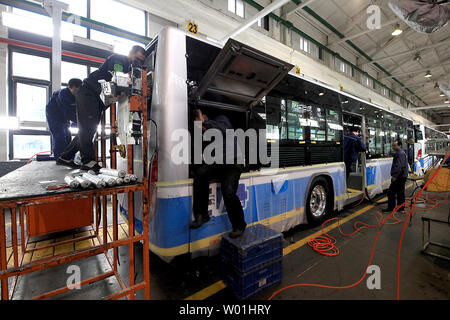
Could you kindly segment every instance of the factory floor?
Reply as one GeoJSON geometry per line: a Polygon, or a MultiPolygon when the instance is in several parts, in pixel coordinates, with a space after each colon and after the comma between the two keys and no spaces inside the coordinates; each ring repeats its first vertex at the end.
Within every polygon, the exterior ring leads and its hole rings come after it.
{"type": "MultiPolygon", "coordinates": [[[[347,286],[358,281],[366,270],[377,230],[371,228],[365,233],[359,233],[351,237],[342,237],[332,221],[329,234],[336,238],[340,254],[334,257],[326,257],[315,252],[308,246],[307,241],[321,233],[321,227],[299,226],[284,233],[283,279],[281,285],[266,289],[251,299],[266,299],[277,290],[289,285],[300,283],[309,283],[336,286],[347,286]]],[[[218,301],[235,299],[231,290],[226,288],[221,280],[221,271],[220,257],[202,257],[191,260],[187,257],[181,257],[168,264],[150,252],[151,299],[192,299],[218,301]]],[[[422,254],[422,219],[423,211],[413,218],[411,226],[406,227],[401,254],[400,285],[400,299],[450,299],[450,261],[422,254]]],[[[394,225],[386,225],[380,233],[372,263],[380,268],[380,289],[368,289],[367,277],[358,285],[352,288],[343,290],[307,287],[290,288],[282,293],[274,299],[379,299],[396,299],[396,273],[398,244],[404,223],[394,225]]],[[[64,286],[69,276],[66,265],[61,265],[56,267],[20,277],[14,295],[14,299],[26,299],[43,292],[64,286]]],[[[374,212],[382,209],[385,205],[376,205],[370,202],[366,202],[354,208],[350,206],[336,216],[342,219],[341,227],[344,233],[352,233],[354,222],[359,221],[372,225],[377,223],[374,217],[374,212]]],[[[114,279],[110,278],[52,298],[55,299],[97,299],[117,291],[119,287],[114,279]]],[[[103,255],[75,262],[80,267],[82,279],[92,276],[100,271],[109,271],[109,266],[103,255]]],[[[449,231],[449,224],[432,224],[432,238],[450,246],[449,231]]],[[[450,211],[450,200],[425,214],[446,220],[450,211]]],[[[125,274],[128,270],[128,247],[121,247],[119,251],[120,257],[120,273],[125,274]]],[[[142,278],[141,266],[142,250],[141,245],[136,245],[136,282],[142,278]]],[[[445,251],[433,248],[443,254],[449,256],[450,250],[445,251]]],[[[137,292],[136,299],[143,299],[143,292],[137,292]]],[[[127,233],[127,226],[123,222],[121,232],[127,233]]],[[[384,194],[376,199],[382,201],[386,200],[384,194]]],[[[406,215],[399,215],[400,220],[404,220],[406,215]]],[[[82,243],[75,246],[90,245],[82,243]]],[[[45,253],[51,255],[55,251],[45,253]]]]}

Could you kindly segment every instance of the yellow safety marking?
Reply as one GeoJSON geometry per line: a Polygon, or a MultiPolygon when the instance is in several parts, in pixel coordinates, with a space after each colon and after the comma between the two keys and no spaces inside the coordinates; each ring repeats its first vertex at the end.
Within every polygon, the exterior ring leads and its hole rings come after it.
{"type": "Polygon", "coordinates": [[[222,290],[226,288],[226,287],[223,281],[219,281],[207,287],[188,297],[184,300],[203,300],[210,296],[211,296],[222,290]]]}
{"type": "Polygon", "coordinates": [[[125,229],[126,225],[122,224],[121,224],[118,229],[118,238],[120,239],[127,238],[128,236],[128,228],[125,229]]]}
{"type": "MultiPolygon", "coordinates": [[[[93,244],[93,243],[92,239],[85,239],[87,240],[77,241],[75,244],[75,249],[78,250],[88,248],[92,246],[93,244]]],[[[91,234],[90,231],[84,231],[86,232],[82,232],[75,235],[75,238],[92,235],[91,234]]]]}
{"type": "MultiPolygon", "coordinates": [[[[27,252],[29,253],[25,253],[23,260],[23,264],[30,263],[33,255],[33,252],[27,252]]],[[[34,249],[36,244],[34,243],[30,243],[32,244],[28,244],[27,247],[28,251],[30,249],[34,249]]]]}
{"type": "MultiPolygon", "coordinates": [[[[292,244],[288,246],[283,249],[283,257],[298,249],[308,243],[312,239],[323,234],[324,232],[326,233],[338,227],[338,223],[337,222],[319,231],[292,244]]],[[[203,300],[220,291],[226,287],[223,281],[220,280],[213,284],[209,286],[184,299],[186,300],[203,300]]],[[[342,219],[341,218],[339,225],[342,225],[352,219],[366,212],[377,205],[371,204],[342,219]]],[[[387,197],[384,197],[377,202],[382,202],[387,200],[387,197]]],[[[412,183],[408,185],[407,184],[406,189],[410,188],[413,184],[412,183]]]]}
{"type": "MultiPolygon", "coordinates": [[[[319,231],[292,244],[288,246],[283,249],[283,257],[298,249],[308,243],[312,239],[318,236],[323,234],[323,231],[328,232],[338,227],[338,223],[337,222],[319,231]]],[[[203,300],[220,291],[226,287],[222,280],[217,282],[209,286],[186,298],[185,300],[203,300]]],[[[367,206],[348,216],[340,221],[340,225],[341,225],[375,207],[375,204],[371,204],[367,206]]],[[[380,200],[381,202],[387,199],[386,197],[380,200]]]]}
{"type": "MultiPolygon", "coordinates": [[[[74,251],[74,243],[72,242],[73,243],[69,243],[56,246],[54,254],[56,255],[64,253],[66,253],[74,251]]],[[[56,241],[56,243],[73,239],[73,235],[68,235],[66,236],[57,238],[56,241]]]]}
{"type": "MultiPolygon", "coordinates": [[[[54,248],[52,247],[44,249],[35,251],[34,251],[32,259],[32,261],[46,257],[51,256],[54,254],[54,248]]],[[[41,241],[36,243],[36,248],[44,247],[45,246],[54,243],[54,239],[48,239],[50,240],[41,241]]]]}

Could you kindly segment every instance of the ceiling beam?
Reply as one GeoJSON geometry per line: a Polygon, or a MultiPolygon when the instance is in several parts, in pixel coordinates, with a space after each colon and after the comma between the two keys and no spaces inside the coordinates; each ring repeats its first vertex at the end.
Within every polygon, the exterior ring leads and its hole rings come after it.
{"type": "Polygon", "coordinates": [[[375,59],[364,64],[371,64],[382,61],[388,59],[397,57],[412,53],[413,52],[421,51],[426,50],[445,45],[450,45],[450,42],[442,41],[442,42],[434,44],[419,48],[409,50],[399,53],[391,55],[377,59],[375,59]]]}
{"type": "Polygon", "coordinates": [[[297,11],[310,4],[316,0],[310,0],[301,3],[285,13],[284,16],[285,19],[289,17],[289,15],[293,14],[297,11]]]}
{"type": "Polygon", "coordinates": [[[390,76],[388,76],[380,78],[381,80],[384,79],[395,77],[399,77],[403,76],[417,73],[426,72],[429,70],[440,67],[450,65],[450,62],[449,63],[445,63],[445,61],[443,64],[439,64],[431,66],[425,69],[422,69],[414,71],[406,72],[397,74],[393,74],[390,76]]]}
{"type": "Polygon", "coordinates": [[[334,45],[339,44],[348,40],[356,38],[363,35],[367,34],[371,32],[380,30],[387,26],[391,25],[399,21],[397,20],[399,19],[394,19],[382,25],[381,25],[379,29],[370,29],[363,31],[357,33],[346,37],[339,40],[329,45],[334,45]]]}
{"type": "Polygon", "coordinates": [[[429,106],[413,108],[409,109],[413,111],[422,110],[435,109],[446,108],[450,108],[450,105],[448,104],[438,104],[440,105],[429,106]]]}

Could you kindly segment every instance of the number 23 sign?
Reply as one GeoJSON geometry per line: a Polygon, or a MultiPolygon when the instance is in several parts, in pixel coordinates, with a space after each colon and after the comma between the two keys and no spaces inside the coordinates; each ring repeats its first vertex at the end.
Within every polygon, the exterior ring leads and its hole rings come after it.
{"type": "Polygon", "coordinates": [[[188,21],[188,31],[193,34],[198,35],[198,25],[190,21],[188,21]]]}

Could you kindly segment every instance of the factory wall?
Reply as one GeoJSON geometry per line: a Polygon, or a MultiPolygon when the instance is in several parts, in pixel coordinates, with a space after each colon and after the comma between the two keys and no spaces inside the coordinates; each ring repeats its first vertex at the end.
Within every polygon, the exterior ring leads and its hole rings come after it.
{"type": "MultiPolygon", "coordinates": [[[[8,97],[7,82],[8,76],[7,59],[8,53],[7,45],[3,43],[0,43],[0,117],[8,115],[8,97]]],[[[0,161],[6,161],[8,156],[8,138],[7,131],[3,130],[0,130],[0,161]]],[[[5,38],[7,37],[7,28],[0,23],[0,33],[0,37],[5,38]]],[[[1,12],[6,11],[6,6],[0,4],[0,21],[1,23],[1,12]]]]}
{"type": "MultiPolygon", "coordinates": [[[[433,125],[432,122],[368,88],[353,79],[331,69],[327,62],[321,62],[308,56],[297,49],[280,42],[282,31],[278,30],[278,34],[263,32],[255,25],[236,36],[236,40],[240,41],[300,67],[302,74],[337,89],[341,87],[345,91],[388,110],[394,111],[399,114],[424,124],[433,125]]],[[[187,21],[191,20],[199,25],[199,37],[219,40],[242,24],[243,19],[227,11],[227,1],[223,0],[172,0],[172,5],[168,6],[157,0],[127,0],[128,3],[174,22],[178,25],[180,29],[187,30],[187,21]]],[[[339,52],[344,57],[348,58],[351,62],[356,63],[356,56],[352,57],[348,51],[344,50],[339,52]]],[[[323,35],[319,35],[320,31],[316,30],[310,36],[321,41],[325,40],[323,35]]],[[[247,10],[253,10],[246,13],[248,18],[257,12],[255,8],[247,9],[251,6],[246,5],[247,10]]],[[[271,19],[273,24],[279,24],[271,19]]],[[[263,1],[257,1],[262,5],[263,1]]],[[[313,26],[308,27],[314,30],[313,26]]]]}

